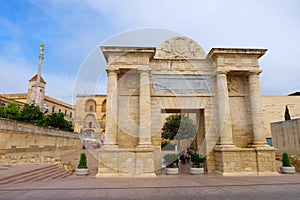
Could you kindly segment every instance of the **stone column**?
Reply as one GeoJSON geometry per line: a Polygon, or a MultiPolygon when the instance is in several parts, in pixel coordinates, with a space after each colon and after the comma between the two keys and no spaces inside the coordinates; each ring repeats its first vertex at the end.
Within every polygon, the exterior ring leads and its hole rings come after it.
{"type": "Polygon", "coordinates": [[[107,89],[107,93],[106,114],[106,122],[105,139],[104,148],[117,148],[116,144],[117,134],[117,130],[118,124],[117,126],[117,121],[118,95],[118,72],[117,70],[107,69],[108,80],[107,89]]]}
{"type": "Polygon", "coordinates": [[[152,148],[151,137],[151,112],[150,91],[150,69],[147,67],[142,67],[140,69],[139,67],[140,79],[139,110],[139,142],[137,148],[148,149],[148,148],[152,148]]]}
{"type": "Polygon", "coordinates": [[[233,145],[232,132],[231,117],[230,110],[229,97],[227,83],[227,73],[222,71],[219,71],[217,75],[217,84],[218,100],[219,116],[219,120],[220,142],[220,147],[233,147],[236,145],[233,145]]]}
{"type": "Polygon", "coordinates": [[[265,146],[267,145],[266,141],[264,137],[263,130],[261,105],[260,86],[259,79],[259,75],[262,71],[253,71],[255,72],[250,72],[249,79],[249,88],[250,106],[252,119],[253,135],[253,146],[265,146]]]}

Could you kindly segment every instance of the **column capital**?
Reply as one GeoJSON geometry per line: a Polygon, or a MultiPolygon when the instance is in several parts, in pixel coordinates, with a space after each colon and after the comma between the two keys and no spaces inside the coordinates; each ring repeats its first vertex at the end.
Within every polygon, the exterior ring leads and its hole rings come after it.
{"type": "Polygon", "coordinates": [[[263,71],[261,70],[250,70],[248,73],[249,76],[254,75],[261,75],[259,74],[263,71]]]}
{"type": "Polygon", "coordinates": [[[151,69],[147,64],[146,66],[142,66],[138,67],[138,71],[141,73],[144,72],[148,72],[148,74],[151,70],[151,69]]]}
{"type": "Polygon", "coordinates": [[[226,75],[230,72],[226,70],[219,70],[215,72],[217,73],[215,74],[220,75],[226,75]]]}
{"type": "Polygon", "coordinates": [[[119,70],[117,69],[108,68],[106,69],[107,73],[114,73],[118,74],[119,72],[119,70]]]}

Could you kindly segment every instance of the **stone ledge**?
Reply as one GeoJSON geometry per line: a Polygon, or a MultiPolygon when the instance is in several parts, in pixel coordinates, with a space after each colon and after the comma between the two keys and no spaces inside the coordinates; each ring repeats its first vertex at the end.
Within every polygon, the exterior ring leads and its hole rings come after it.
{"type": "Polygon", "coordinates": [[[214,172],[223,176],[278,176],[281,175],[277,172],[226,172],[222,173],[222,172],[216,170],[215,172],[214,170],[214,172]]]}
{"type": "Polygon", "coordinates": [[[122,178],[133,177],[138,177],[142,178],[147,177],[156,177],[158,176],[154,173],[142,173],[138,174],[130,173],[104,173],[106,174],[102,173],[97,173],[96,177],[99,178],[115,178],[113,177],[117,178],[124,177],[122,178]]]}
{"type": "Polygon", "coordinates": [[[102,148],[98,149],[98,152],[127,152],[136,153],[153,152],[155,151],[154,147],[150,148],[138,148],[138,146],[135,148],[124,148],[126,149],[120,148],[102,148]]]}

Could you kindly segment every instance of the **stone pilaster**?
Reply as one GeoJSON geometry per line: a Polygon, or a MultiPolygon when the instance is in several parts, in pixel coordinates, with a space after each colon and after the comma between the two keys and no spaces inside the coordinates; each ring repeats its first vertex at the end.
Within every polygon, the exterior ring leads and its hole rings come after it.
{"type": "Polygon", "coordinates": [[[107,94],[106,115],[106,123],[105,140],[105,144],[102,148],[117,148],[116,144],[117,134],[117,126],[118,128],[117,121],[117,115],[118,109],[117,111],[118,106],[117,101],[118,103],[118,71],[116,70],[107,69],[108,80],[107,89],[107,94]]]}
{"type": "Polygon", "coordinates": [[[218,97],[219,117],[219,123],[220,139],[220,143],[219,147],[234,147],[233,143],[232,130],[231,118],[230,111],[229,98],[227,84],[227,73],[223,71],[219,71],[217,74],[217,91],[218,97]]]}
{"type": "Polygon", "coordinates": [[[140,69],[139,67],[140,79],[140,85],[139,106],[139,142],[137,148],[152,148],[151,137],[151,112],[150,91],[150,69],[147,67],[141,67],[140,69]]]}
{"type": "Polygon", "coordinates": [[[259,75],[261,72],[259,69],[258,71],[250,72],[249,79],[249,89],[250,105],[252,121],[253,133],[253,146],[265,146],[267,145],[266,141],[264,137],[263,130],[261,105],[260,86],[259,79],[259,75]]]}

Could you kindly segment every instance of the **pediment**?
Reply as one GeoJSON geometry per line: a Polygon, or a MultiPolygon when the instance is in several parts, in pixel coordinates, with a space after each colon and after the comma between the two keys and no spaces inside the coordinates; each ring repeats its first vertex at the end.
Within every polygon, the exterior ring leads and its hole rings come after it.
{"type": "Polygon", "coordinates": [[[206,57],[206,53],[198,43],[191,39],[186,37],[174,37],[162,43],[157,49],[154,58],[159,59],[205,59],[206,57]]]}

